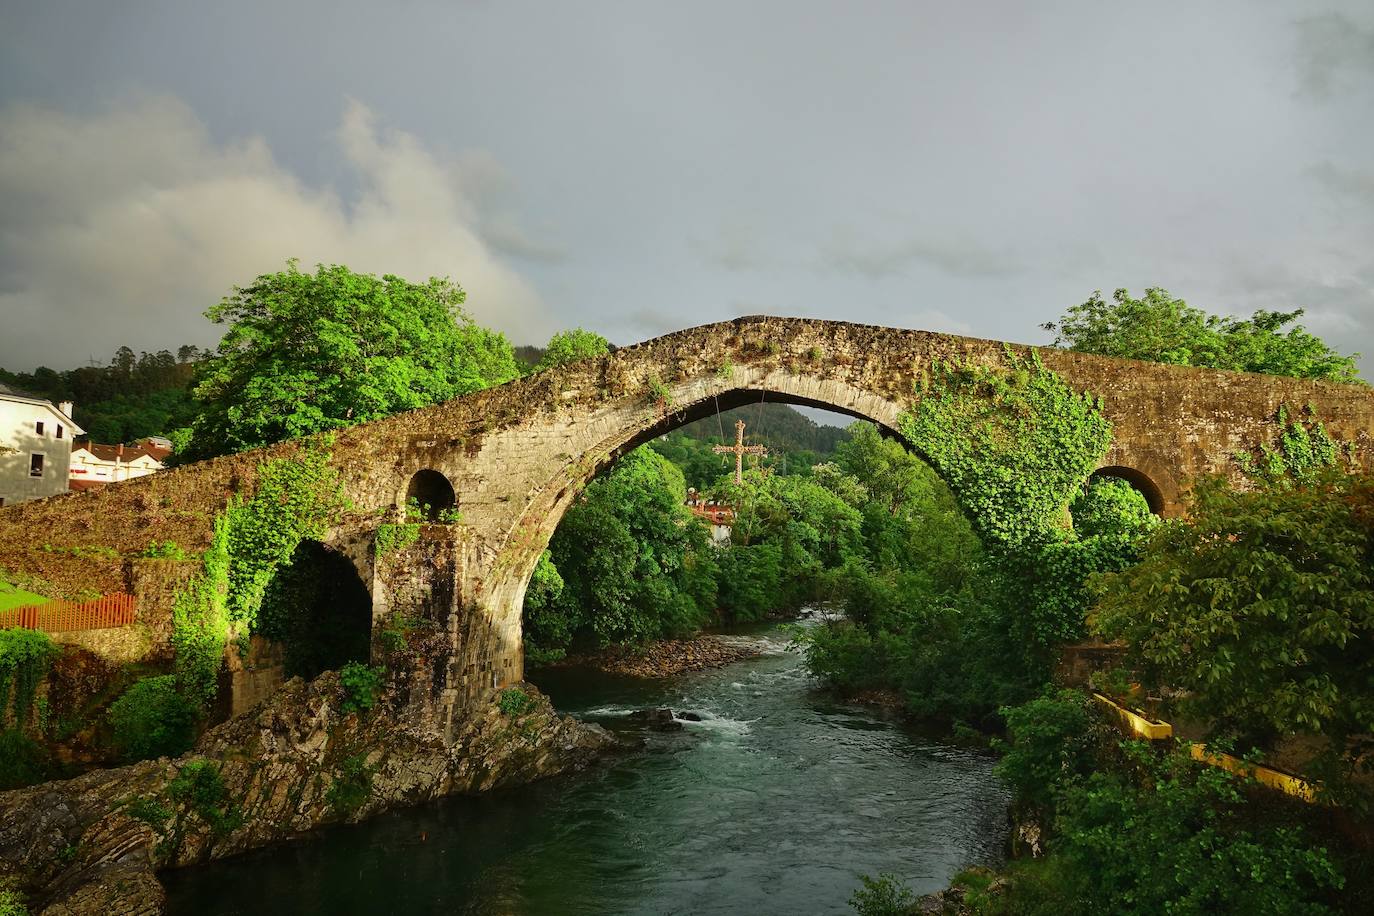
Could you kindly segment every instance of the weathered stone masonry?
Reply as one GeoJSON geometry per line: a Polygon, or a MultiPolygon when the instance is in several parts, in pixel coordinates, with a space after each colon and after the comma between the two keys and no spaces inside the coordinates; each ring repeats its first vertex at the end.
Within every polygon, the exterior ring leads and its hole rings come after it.
{"type": "MultiPolygon", "coordinates": [[[[567,507],[587,483],[622,453],[680,424],[761,399],[824,407],[873,421],[890,432],[918,396],[917,375],[934,360],[1002,364],[1009,348],[995,341],[827,321],[757,317],[692,328],[439,405],[341,431],[330,453],[356,509],[328,539],[353,559],[373,597],[377,627],[401,614],[437,623],[445,657],[419,698],[450,737],[460,724],[467,702],[523,677],[520,610],[530,573],[567,507]],[[452,484],[462,516],[462,525],[429,529],[420,544],[375,563],[370,545],[382,510],[403,504],[411,481],[422,470],[438,471],[452,484]]],[[[1100,395],[1115,438],[1102,467],[1137,484],[1164,515],[1178,515],[1188,482],[1206,473],[1236,474],[1233,453],[1272,438],[1278,409],[1311,406],[1337,439],[1357,443],[1367,457],[1374,432],[1374,390],[1360,386],[1176,367],[1042,349],[1040,359],[1075,388],[1100,395]]],[[[287,443],[139,479],[97,492],[71,494],[0,510],[0,565],[39,572],[60,588],[81,589],[95,573],[74,562],[41,569],[30,546],[35,530],[53,544],[112,546],[127,554],[167,538],[196,550],[208,543],[212,520],[234,493],[252,493],[257,465],[266,458],[293,454],[299,445],[287,443]]]]}

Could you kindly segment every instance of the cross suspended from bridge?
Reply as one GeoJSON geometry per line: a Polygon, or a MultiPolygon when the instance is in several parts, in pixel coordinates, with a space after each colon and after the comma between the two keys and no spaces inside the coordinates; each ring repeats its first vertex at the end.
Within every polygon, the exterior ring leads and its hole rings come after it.
{"type": "Polygon", "coordinates": [[[735,485],[742,485],[742,463],[744,454],[754,454],[762,457],[767,454],[766,448],[761,445],[744,446],[744,435],[745,423],[742,419],[736,422],[737,437],[734,446],[719,445],[714,447],[713,451],[718,454],[734,454],[736,466],[735,471],[735,485]]]}

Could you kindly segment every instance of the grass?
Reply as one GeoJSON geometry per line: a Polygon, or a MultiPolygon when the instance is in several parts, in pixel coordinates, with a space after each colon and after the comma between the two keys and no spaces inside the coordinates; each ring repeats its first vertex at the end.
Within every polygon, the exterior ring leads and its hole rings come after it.
{"type": "Polygon", "coordinates": [[[44,596],[23,590],[0,579],[0,611],[7,610],[11,608],[41,603],[45,603],[50,600],[44,596]]]}

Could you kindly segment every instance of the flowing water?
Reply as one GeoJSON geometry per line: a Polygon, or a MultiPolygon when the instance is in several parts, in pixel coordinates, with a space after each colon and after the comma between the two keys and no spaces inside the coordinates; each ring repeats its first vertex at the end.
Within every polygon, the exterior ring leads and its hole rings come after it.
{"type": "Polygon", "coordinates": [[[939,890],[962,865],[997,862],[1004,844],[1007,799],[986,756],[923,739],[870,711],[834,702],[803,670],[783,628],[771,627],[732,638],[758,641],[765,655],[719,669],[650,681],[572,670],[552,670],[532,677],[559,708],[647,742],[645,749],[578,776],[383,815],[362,825],[325,831],[304,841],[165,875],[173,914],[379,913],[530,914],[782,914],[844,913],[861,874],[894,873],[922,893],[939,890]],[[704,719],[668,733],[637,730],[627,714],[648,706],[697,713],[704,719]]]}

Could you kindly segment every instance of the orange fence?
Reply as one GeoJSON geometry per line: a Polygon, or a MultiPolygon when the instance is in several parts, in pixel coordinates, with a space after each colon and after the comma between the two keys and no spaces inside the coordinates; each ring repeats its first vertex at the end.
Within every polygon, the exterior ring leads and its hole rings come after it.
{"type": "Polygon", "coordinates": [[[41,604],[14,608],[0,612],[0,628],[21,627],[55,632],[122,627],[134,623],[137,605],[134,596],[125,594],[111,594],[91,601],[79,602],[55,600],[41,604]]]}

